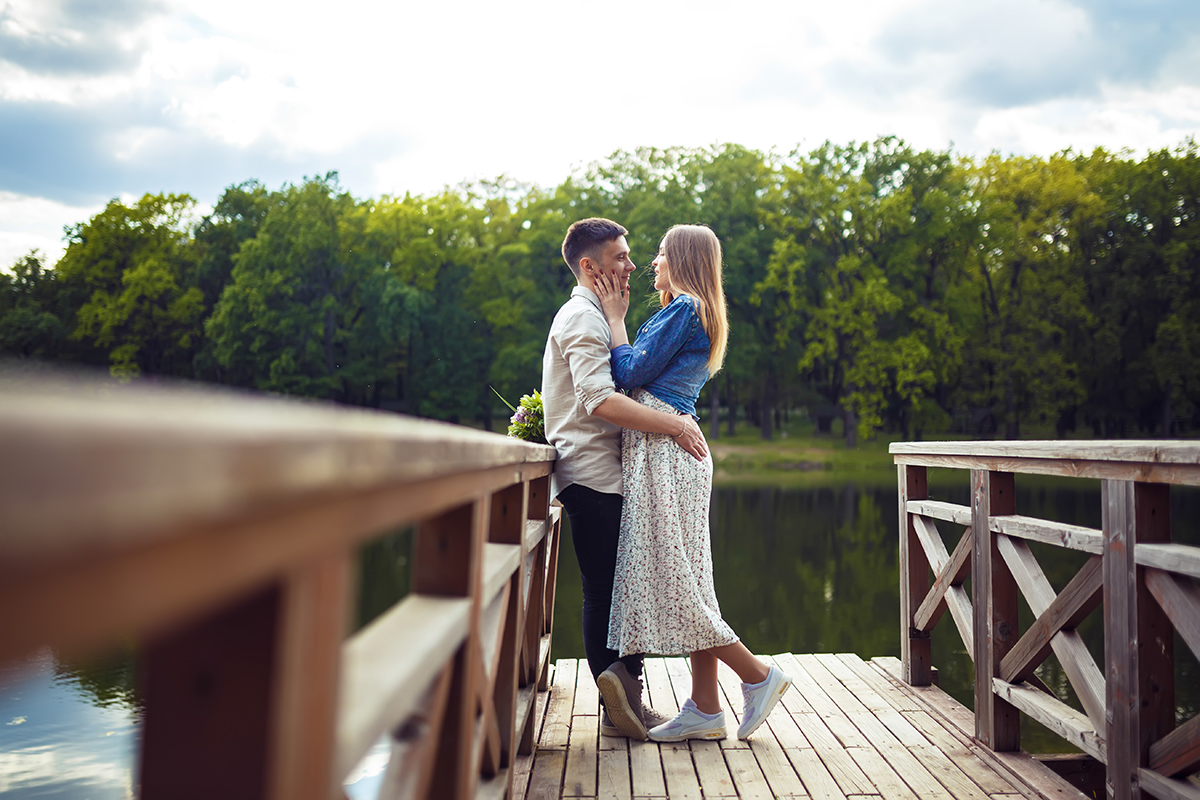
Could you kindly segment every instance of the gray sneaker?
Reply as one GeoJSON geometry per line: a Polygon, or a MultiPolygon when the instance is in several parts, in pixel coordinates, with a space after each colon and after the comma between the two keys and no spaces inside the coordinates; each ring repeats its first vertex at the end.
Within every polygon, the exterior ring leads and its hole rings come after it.
{"type": "Polygon", "coordinates": [[[642,681],[632,676],[623,662],[617,660],[597,678],[597,686],[604,701],[604,705],[611,722],[622,734],[636,740],[645,741],[648,737],[648,728],[658,723],[647,724],[643,719],[648,713],[656,721],[662,716],[644,707],[641,700],[642,690],[642,681]]]}
{"type": "Polygon", "coordinates": [[[602,707],[599,724],[599,731],[601,736],[618,737],[623,735],[619,729],[615,726],[609,717],[606,709],[602,707]]]}

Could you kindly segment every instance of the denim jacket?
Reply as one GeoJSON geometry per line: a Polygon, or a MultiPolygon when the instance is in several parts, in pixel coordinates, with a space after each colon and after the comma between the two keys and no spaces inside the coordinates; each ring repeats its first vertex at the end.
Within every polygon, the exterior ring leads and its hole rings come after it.
{"type": "Polygon", "coordinates": [[[681,294],[642,325],[632,346],[625,344],[614,348],[611,355],[612,374],[618,388],[628,391],[641,387],[680,411],[695,416],[695,404],[701,389],[709,377],[708,365],[710,340],[701,323],[697,310],[697,300],[681,294]]]}

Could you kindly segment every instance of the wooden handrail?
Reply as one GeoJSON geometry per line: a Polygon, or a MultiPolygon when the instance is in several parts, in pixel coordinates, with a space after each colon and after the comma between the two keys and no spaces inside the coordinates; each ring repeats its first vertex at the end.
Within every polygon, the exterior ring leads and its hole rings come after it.
{"type": "Polygon", "coordinates": [[[535,691],[547,678],[560,514],[548,504],[554,449],[462,427],[369,411],[197,388],[141,384],[122,386],[97,377],[31,376],[0,374],[0,664],[47,645],[77,654],[136,640],[145,711],[139,769],[142,797],[339,797],[341,778],[379,738],[393,732],[393,754],[383,796],[455,797],[502,796],[511,785],[514,756],[532,742],[535,691]],[[411,594],[364,629],[349,637],[358,547],[405,525],[416,525],[411,594]]]}
{"type": "Polygon", "coordinates": [[[948,608],[975,664],[976,738],[996,751],[1019,748],[1021,710],[1105,765],[1111,800],[1139,799],[1143,791],[1165,800],[1200,797],[1193,784],[1179,779],[1200,766],[1200,717],[1175,729],[1173,628],[1200,656],[1200,591],[1191,578],[1200,577],[1200,548],[1171,542],[1169,485],[1200,485],[1200,443],[1140,441],[1067,442],[1025,441],[896,443],[889,448],[898,467],[901,569],[902,658],[905,680],[916,686],[931,682],[930,632],[948,608]],[[1016,514],[1015,479],[1018,473],[1102,479],[1102,531],[1016,514]],[[1029,540],[1093,554],[1077,576],[1057,595],[1027,545],[1029,540]],[[973,504],[968,507],[928,499],[927,468],[970,469],[973,504]],[[1053,650],[1087,713],[1081,713],[1053,696],[1032,672],[1053,650]],[[1074,629],[1100,604],[1103,595],[1106,660],[1101,671],[1074,629]],[[967,527],[952,558],[941,539],[936,520],[967,527]],[[1016,616],[1019,591],[1038,619],[1023,636],[1016,616]],[[962,585],[969,575],[973,579],[970,598],[962,585]]]}

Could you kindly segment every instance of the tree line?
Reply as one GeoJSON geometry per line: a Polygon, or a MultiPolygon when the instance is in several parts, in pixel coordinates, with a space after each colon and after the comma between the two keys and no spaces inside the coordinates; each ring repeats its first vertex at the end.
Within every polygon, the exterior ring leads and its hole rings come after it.
{"type": "MultiPolygon", "coordinates": [[[[884,429],[912,439],[945,433],[1018,439],[1025,432],[1113,437],[1187,434],[1200,424],[1200,166],[1195,141],[1138,157],[1110,152],[975,158],[913,148],[889,137],[780,155],[735,145],[620,151],[550,189],[506,179],[465,184],[428,196],[357,198],[340,188],[336,172],[272,190],[253,180],[231,186],[203,216],[190,195],[149,194],[129,205],[113,199],[98,215],[65,230],[66,251],[53,266],[34,251],[0,274],[0,352],[10,357],[107,366],[115,376],[160,375],[393,410],[431,418],[484,423],[504,410],[489,385],[512,400],[540,384],[541,355],[550,320],[575,283],[558,252],[567,225],[586,216],[608,216],[627,226],[635,263],[646,267],[670,224],[707,223],[723,241],[731,336],[728,362],[700,399],[714,421],[747,418],[769,439],[787,413],[807,412],[824,432],[839,418],[849,443],[884,429]]],[[[638,270],[632,284],[631,330],[652,313],[650,272],[638,270]]]]}

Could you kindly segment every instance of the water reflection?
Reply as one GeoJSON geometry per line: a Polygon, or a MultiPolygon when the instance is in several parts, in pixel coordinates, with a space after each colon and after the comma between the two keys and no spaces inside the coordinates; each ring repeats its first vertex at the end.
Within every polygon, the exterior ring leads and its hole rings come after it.
{"type": "Polygon", "coordinates": [[[128,659],[105,665],[73,665],[58,661],[49,651],[42,651],[27,661],[0,667],[0,795],[17,800],[28,798],[62,799],[87,797],[102,800],[134,797],[133,768],[138,736],[138,707],[129,688],[128,659]]]}

